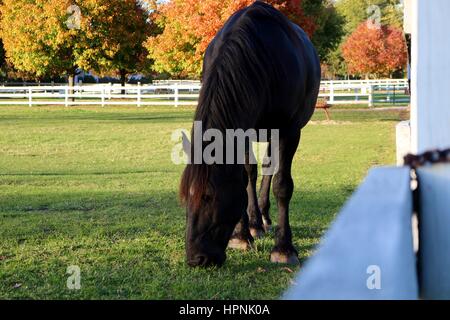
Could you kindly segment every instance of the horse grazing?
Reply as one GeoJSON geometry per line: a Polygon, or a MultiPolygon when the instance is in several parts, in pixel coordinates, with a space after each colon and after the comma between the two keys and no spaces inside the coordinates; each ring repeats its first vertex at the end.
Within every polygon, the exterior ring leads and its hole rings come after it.
{"type": "MultiPolygon", "coordinates": [[[[289,221],[289,205],[294,187],[291,171],[291,164],[300,141],[301,130],[309,121],[313,114],[320,86],[320,62],[314,47],[302,29],[288,20],[282,13],[266,3],[258,1],[232,15],[207,48],[203,65],[203,83],[194,120],[202,122],[202,130],[213,129],[224,132],[230,129],[257,130],[262,128],[279,130],[277,171],[273,176],[273,191],[278,207],[278,222],[275,245],[271,253],[271,261],[277,263],[298,263],[298,254],[292,243],[292,236],[289,221]]],[[[243,249],[250,248],[255,238],[263,235],[271,226],[269,197],[272,175],[263,175],[258,202],[256,187],[258,166],[247,161],[243,164],[203,163],[189,163],[183,174],[180,189],[180,196],[187,209],[186,252],[188,266],[222,265],[226,258],[226,246],[243,249]]],[[[184,143],[186,152],[192,156],[196,143],[193,135],[191,140],[184,143]]],[[[246,160],[251,152],[251,143],[246,142],[246,160]]],[[[208,146],[202,141],[201,150],[208,146]]]]}

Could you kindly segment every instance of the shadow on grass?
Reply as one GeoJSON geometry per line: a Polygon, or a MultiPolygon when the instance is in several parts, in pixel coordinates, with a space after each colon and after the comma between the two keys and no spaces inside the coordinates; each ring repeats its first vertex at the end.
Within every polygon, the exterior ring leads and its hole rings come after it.
{"type": "MultiPolygon", "coordinates": [[[[126,229],[128,222],[133,225],[140,225],[142,231],[150,225],[158,230],[170,232],[175,225],[177,230],[185,226],[185,211],[179,203],[177,191],[157,191],[151,190],[139,192],[119,191],[103,191],[91,190],[74,192],[69,190],[65,192],[50,192],[46,191],[4,195],[0,204],[0,215],[4,221],[16,225],[19,229],[9,229],[6,233],[12,236],[26,226],[20,223],[22,219],[28,221],[26,229],[33,233],[33,220],[40,225],[61,223],[62,230],[66,229],[66,233],[75,232],[82,224],[91,224],[94,231],[96,227],[122,227],[126,229]],[[64,220],[73,225],[73,228],[64,228],[64,220]],[[151,219],[156,219],[160,224],[153,224],[151,219]]],[[[294,238],[316,242],[322,235],[351,192],[350,187],[343,192],[342,187],[336,186],[332,188],[323,189],[313,192],[303,191],[295,194],[291,203],[290,213],[291,226],[294,238]]],[[[272,204],[271,215],[275,225],[277,220],[276,204],[272,204]]],[[[84,229],[84,233],[90,229],[84,229]]]]}
{"type": "MultiPolygon", "coordinates": [[[[334,212],[338,210],[339,200],[330,205],[323,189],[319,192],[303,192],[295,194],[292,211],[301,213],[292,215],[291,223],[295,245],[300,254],[300,267],[270,263],[269,256],[274,244],[274,232],[270,232],[264,239],[258,241],[258,250],[247,252],[227,252],[228,258],[223,268],[196,270],[188,268],[184,261],[185,211],[178,204],[176,192],[163,191],[142,193],[113,191],[105,192],[98,191],[72,192],[52,192],[39,195],[31,194],[4,197],[0,207],[0,215],[3,225],[0,231],[0,239],[4,244],[0,249],[0,255],[7,256],[10,263],[5,275],[20,277],[8,286],[13,287],[15,281],[27,283],[30,289],[21,295],[12,289],[8,291],[10,296],[24,297],[85,298],[145,298],[165,299],[169,297],[188,298],[217,298],[221,299],[242,298],[275,298],[284,291],[292,278],[313,251],[331,221],[334,212]],[[74,296],[59,288],[61,283],[65,283],[65,268],[74,261],[82,265],[86,290],[74,296]],[[20,262],[23,257],[32,262],[33,268],[20,262]],[[36,268],[42,276],[33,277],[36,268]],[[246,289],[250,283],[253,289],[251,294],[246,289]],[[48,275],[55,275],[53,279],[48,280],[48,275]]],[[[340,190],[335,187],[326,190],[330,195],[340,190]]],[[[276,210],[274,205],[271,214],[276,222],[276,210]]]]}
{"type": "Polygon", "coordinates": [[[0,172],[0,176],[25,176],[36,177],[43,176],[41,177],[64,176],[103,176],[118,175],[141,174],[147,174],[149,173],[162,172],[157,170],[134,170],[132,171],[123,171],[95,172],[97,171],[89,172],[70,172],[66,173],[62,172],[49,172],[27,173],[4,173],[0,172]]]}

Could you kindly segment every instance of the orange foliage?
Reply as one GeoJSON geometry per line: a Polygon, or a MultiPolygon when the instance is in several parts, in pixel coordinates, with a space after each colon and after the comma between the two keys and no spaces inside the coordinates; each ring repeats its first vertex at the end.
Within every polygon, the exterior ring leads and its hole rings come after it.
{"type": "Polygon", "coordinates": [[[351,74],[360,75],[365,75],[388,76],[394,72],[405,67],[407,62],[407,52],[405,40],[402,31],[392,26],[382,26],[378,28],[368,23],[362,23],[350,36],[343,45],[342,50],[343,56],[348,66],[348,70],[351,74]]]}
{"type": "MultiPolygon", "coordinates": [[[[208,45],[222,26],[233,13],[253,3],[253,0],[173,0],[160,4],[152,19],[164,30],[159,36],[149,38],[146,45],[151,57],[155,62],[154,69],[159,72],[167,72],[178,77],[198,77],[201,72],[201,66],[204,53],[208,45]]],[[[293,21],[299,24],[310,34],[314,33],[315,26],[312,19],[305,17],[301,5],[301,0],[267,0],[283,12],[293,21]]]]}

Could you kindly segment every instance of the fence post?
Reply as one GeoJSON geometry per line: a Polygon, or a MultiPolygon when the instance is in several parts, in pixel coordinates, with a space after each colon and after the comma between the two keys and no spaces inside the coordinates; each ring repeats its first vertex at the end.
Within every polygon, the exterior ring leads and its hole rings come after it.
{"type": "Polygon", "coordinates": [[[393,88],[393,104],[396,105],[396,86],[394,83],[393,88]]]}
{"type": "Polygon", "coordinates": [[[369,87],[369,106],[371,109],[374,105],[373,92],[374,92],[373,87],[371,84],[369,87]]]}
{"type": "Polygon", "coordinates": [[[105,105],[105,96],[106,92],[105,92],[106,90],[104,86],[101,89],[101,106],[104,107],[105,105]]]}
{"type": "Polygon", "coordinates": [[[178,84],[176,84],[174,85],[174,89],[175,99],[174,97],[175,103],[175,107],[179,107],[179,91],[178,84]]]}
{"type": "Polygon", "coordinates": [[[68,107],[69,105],[69,89],[66,85],[65,90],[65,107],[68,107]]]}
{"type": "Polygon", "coordinates": [[[108,92],[108,98],[110,101],[112,97],[110,96],[112,95],[111,91],[112,87],[112,83],[111,82],[107,85],[109,85],[108,92]]]}
{"type": "Polygon", "coordinates": [[[329,102],[331,104],[335,103],[334,102],[334,82],[333,79],[330,83],[329,92],[330,90],[329,95],[330,93],[329,102]]]}
{"type": "Polygon", "coordinates": [[[138,82],[137,90],[138,100],[138,108],[142,107],[141,106],[141,84],[142,83],[138,82]]]}
{"type": "Polygon", "coordinates": [[[29,100],[29,107],[32,107],[32,90],[31,86],[28,90],[29,100]]]}

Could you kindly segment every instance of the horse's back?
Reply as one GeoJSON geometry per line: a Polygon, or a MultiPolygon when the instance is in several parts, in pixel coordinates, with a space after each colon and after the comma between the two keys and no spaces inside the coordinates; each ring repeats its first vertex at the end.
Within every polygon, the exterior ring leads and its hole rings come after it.
{"type": "MultiPolygon", "coordinates": [[[[252,44],[247,50],[252,51],[265,51],[257,54],[264,57],[264,68],[262,72],[270,75],[267,79],[270,83],[271,98],[261,102],[255,127],[275,128],[292,127],[292,129],[300,129],[307,123],[313,114],[320,83],[320,63],[315,48],[304,31],[298,26],[292,23],[280,12],[268,4],[257,1],[250,6],[239,11],[233,15],[219,32],[208,48],[205,56],[204,69],[206,73],[220,55],[222,49],[233,35],[243,30],[242,25],[246,26],[249,31],[249,38],[252,44]]],[[[261,96],[265,95],[262,91],[261,96]]]]}
{"type": "Polygon", "coordinates": [[[295,129],[299,129],[303,128],[313,115],[315,106],[320,85],[321,76],[320,61],[314,46],[306,33],[297,25],[291,22],[284,15],[283,17],[288,23],[289,29],[281,28],[273,24],[262,22],[262,28],[264,31],[262,38],[266,45],[274,61],[277,70],[272,85],[276,89],[274,98],[271,105],[268,109],[271,114],[266,121],[280,121],[279,126],[286,126],[290,125],[295,129]]]}
{"type": "Polygon", "coordinates": [[[291,23],[298,36],[302,41],[303,45],[304,61],[303,65],[306,70],[307,79],[305,85],[305,95],[303,101],[303,106],[300,118],[300,127],[303,128],[311,118],[314,112],[320,88],[321,76],[321,70],[320,61],[316,49],[307,35],[297,24],[291,23]]]}

